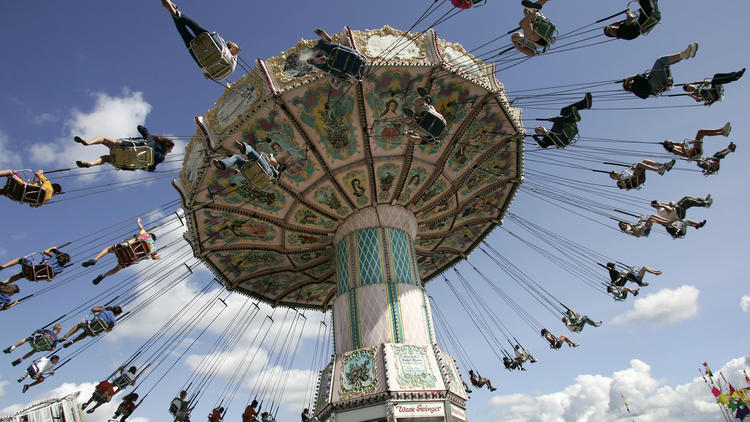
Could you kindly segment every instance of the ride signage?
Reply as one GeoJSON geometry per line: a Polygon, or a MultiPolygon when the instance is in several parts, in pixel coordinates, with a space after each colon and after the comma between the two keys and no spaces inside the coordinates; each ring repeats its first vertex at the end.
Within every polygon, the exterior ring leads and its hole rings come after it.
{"type": "Polygon", "coordinates": [[[445,416],[444,402],[427,402],[425,403],[394,403],[394,417],[426,417],[445,416]]]}

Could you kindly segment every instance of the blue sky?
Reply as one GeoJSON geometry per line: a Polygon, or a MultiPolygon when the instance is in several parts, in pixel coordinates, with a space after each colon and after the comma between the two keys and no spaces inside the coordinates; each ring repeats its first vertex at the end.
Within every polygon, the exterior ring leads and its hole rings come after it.
{"type": "MultiPolygon", "coordinates": [[[[656,232],[647,239],[633,239],[520,192],[510,211],[622,262],[664,270],[635,300],[615,304],[498,229],[487,241],[568,306],[605,321],[603,327],[572,336],[582,347],[553,351],[498,299],[497,313],[539,361],[523,373],[506,373],[443,281],[435,280],[426,288],[452,322],[477,369],[499,387],[496,392],[476,391],[469,402],[469,419],[479,421],[625,420],[618,392],[624,392],[639,421],[721,420],[702,381],[695,381],[697,367],[706,360],[734,381],[749,351],[745,338],[750,301],[745,269],[750,231],[742,219],[748,205],[745,169],[749,85],[747,78],[727,86],[726,99],[710,107],[636,109],[645,106],[694,105],[685,97],[598,103],[595,95],[593,110],[583,112],[582,136],[647,141],[691,138],[699,128],[717,128],[731,120],[732,136],[706,139],[704,147],[708,155],[734,141],[738,151],[723,161],[720,174],[705,178],[684,161],[664,177],[651,175],[643,189],[618,196],[643,200],[677,200],[684,195],[703,196],[710,192],[716,201],[710,209],[692,209],[689,216],[708,220],[706,227],[676,241],[656,232]],[[624,110],[601,110],[610,107],[637,108],[624,110]]],[[[223,89],[203,79],[158,0],[113,3],[81,0],[73,3],[5,2],[0,24],[15,42],[7,42],[0,81],[0,168],[65,168],[78,158],[91,159],[98,151],[82,151],[71,136],[136,136],[135,125],[145,123],[153,132],[183,137],[194,132],[193,116],[209,110],[223,89]]],[[[750,63],[750,54],[740,43],[747,36],[742,18],[750,12],[748,2],[728,1],[708,9],[703,1],[662,1],[663,21],[647,38],[609,43],[531,59],[497,75],[509,91],[556,85],[616,79],[646,70],[659,55],[677,52],[693,41],[701,44],[696,57],[672,67],[676,82],[686,82],[741,68],[750,63]]],[[[0,212],[7,224],[0,247],[1,261],[85,236],[75,247],[78,262],[126,234],[128,227],[107,228],[141,214],[147,222],[162,216],[143,214],[178,197],[162,173],[136,187],[99,193],[69,191],[122,182],[123,178],[148,176],[106,172],[95,176],[59,178],[68,193],[64,200],[35,210],[3,200],[0,212]]],[[[355,29],[378,28],[386,24],[405,30],[431,2],[264,2],[262,6],[241,0],[180,1],[180,8],[208,27],[241,44],[245,61],[276,56],[302,38],[313,39],[312,29],[321,26],[333,34],[348,25],[355,29]]],[[[15,380],[23,369],[0,365],[0,415],[33,401],[79,387],[87,397],[93,383],[106,376],[201,287],[210,274],[200,271],[66,366],[60,373],[22,396],[15,380]]],[[[0,316],[7,345],[148,266],[159,262],[115,276],[94,288],[87,273],[0,316]]],[[[463,12],[437,27],[439,37],[472,48],[515,27],[521,16],[520,5],[491,0],[484,8],[463,12]]],[[[574,4],[553,0],[543,9],[563,33],[625,8],[624,3],[583,0],[574,4]]],[[[317,314],[308,322],[279,420],[291,420],[301,409],[310,365],[318,324],[317,314]]],[[[131,420],[138,422],[165,420],[167,403],[192,370],[196,355],[177,365],[131,420]]],[[[477,253],[469,259],[556,334],[565,333],[562,324],[477,253]]],[[[596,183],[609,183],[605,174],[528,162],[527,168],[596,183]]],[[[198,343],[194,353],[205,353],[231,308],[198,343]]],[[[615,146],[653,153],[644,157],[664,158],[661,146],[620,143],[615,146]]],[[[561,105],[549,105],[549,110],[525,109],[524,118],[552,116],[561,105]]],[[[177,223],[162,229],[162,246],[180,235],[177,223]]],[[[208,394],[196,411],[196,419],[208,413],[217,398],[208,394]]],[[[235,420],[247,397],[237,397],[226,420],[235,420]]],[[[46,287],[19,282],[24,294],[46,287]]],[[[465,263],[458,269],[470,279],[478,279],[465,263]]],[[[572,158],[588,144],[581,140],[581,149],[572,148],[563,155],[572,158]]],[[[98,411],[92,421],[105,420],[109,408],[98,411]]],[[[611,155],[610,160],[628,162],[636,158],[611,155]]],[[[77,312],[65,325],[66,329],[84,314],[77,312]]],[[[544,157],[562,157],[561,151],[547,151],[544,157]]],[[[230,307],[239,308],[242,298],[231,298],[230,307]]],[[[227,377],[214,381],[217,390],[224,387],[227,377]]],[[[515,224],[506,220],[508,230],[522,232],[515,224]]],[[[647,205],[628,209],[651,212],[647,205]]],[[[164,170],[180,166],[176,162],[163,165],[164,170]]],[[[614,225],[600,217],[588,215],[599,222],[614,225]]],[[[540,157],[529,150],[527,158],[540,157]]]]}

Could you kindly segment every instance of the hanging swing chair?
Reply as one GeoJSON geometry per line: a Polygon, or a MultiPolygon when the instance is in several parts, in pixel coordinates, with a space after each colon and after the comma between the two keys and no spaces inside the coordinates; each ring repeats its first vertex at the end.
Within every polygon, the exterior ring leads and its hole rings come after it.
{"type": "Polygon", "coordinates": [[[219,81],[226,79],[233,73],[236,61],[233,57],[227,44],[220,35],[215,32],[204,32],[193,39],[190,43],[189,51],[192,51],[195,57],[207,78],[219,81]]]}
{"type": "Polygon", "coordinates": [[[23,204],[27,204],[32,207],[38,207],[43,205],[46,192],[41,185],[33,183],[33,171],[30,169],[16,170],[7,178],[5,188],[5,195],[12,200],[23,204]]]}

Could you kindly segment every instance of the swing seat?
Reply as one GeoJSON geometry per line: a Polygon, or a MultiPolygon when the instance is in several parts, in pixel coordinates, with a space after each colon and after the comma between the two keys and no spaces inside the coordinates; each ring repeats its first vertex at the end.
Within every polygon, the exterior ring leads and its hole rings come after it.
{"type": "Polygon", "coordinates": [[[53,346],[55,342],[53,338],[48,334],[39,334],[34,336],[29,344],[34,352],[40,352],[52,350],[53,346]]]}
{"type": "Polygon", "coordinates": [[[131,380],[127,377],[126,377],[122,375],[115,377],[114,380],[113,379],[112,384],[120,389],[124,389],[130,386],[131,384],[131,380]]]}
{"type": "Polygon", "coordinates": [[[549,131],[549,137],[553,142],[557,148],[563,148],[569,145],[573,144],[578,140],[579,134],[579,130],[575,122],[565,122],[558,132],[549,131]]]}
{"type": "Polygon", "coordinates": [[[189,49],[192,51],[204,72],[207,78],[219,81],[226,79],[233,73],[236,63],[225,41],[215,32],[206,32],[199,35],[191,41],[189,49]]]}
{"type": "Polygon", "coordinates": [[[42,205],[46,192],[41,186],[30,182],[33,178],[33,172],[29,169],[24,169],[13,173],[6,178],[5,195],[9,198],[20,203],[27,204],[32,207],[38,207],[42,205]]]}
{"type": "Polygon", "coordinates": [[[555,26],[551,21],[541,14],[537,14],[532,24],[533,32],[541,38],[537,41],[530,41],[527,36],[522,37],[518,43],[520,47],[524,47],[534,51],[534,54],[537,55],[546,53],[550,46],[554,44],[558,36],[558,32],[555,26]]]}
{"type": "Polygon", "coordinates": [[[723,85],[711,86],[709,81],[705,81],[698,86],[695,92],[701,99],[697,101],[703,101],[704,105],[708,106],[718,101],[723,100],[724,94],[724,89],[723,85]]]}
{"type": "MultiPolygon", "coordinates": [[[[271,174],[267,173],[261,165],[259,161],[249,161],[241,167],[240,172],[245,179],[256,189],[261,190],[265,188],[269,185],[276,182],[278,178],[278,174],[274,172],[273,168],[271,168],[271,174]]],[[[270,158],[267,153],[260,153],[261,159],[268,163],[270,158]]]]}
{"type": "Polygon", "coordinates": [[[460,9],[467,9],[474,8],[482,6],[486,4],[486,0],[451,0],[451,3],[456,7],[460,9]]]}
{"type": "Polygon", "coordinates": [[[107,331],[109,326],[102,318],[97,318],[91,321],[88,321],[84,329],[83,330],[87,335],[91,337],[95,337],[107,331]]]}
{"type": "Polygon", "coordinates": [[[436,143],[444,136],[447,126],[447,122],[441,114],[431,108],[420,113],[415,119],[415,132],[426,141],[436,143]]]}
{"type": "Polygon", "coordinates": [[[364,75],[364,71],[367,60],[364,56],[352,50],[337,46],[335,46],[327,58],[327,64],[332,71],[349,75],[349,76],[358,81],[361,81],[364,75]]]}
{"type": "Polygon", "coordinates": [[[139,146],[131,147],[115,147],[110,149],[110,155],[113,166],[119,169],[128,170],[146,169],[154,164],[153,149],[144,145],[139,146]]]}
{"type": "Polygon", "coordinates": [[[652,12],[651,14],[646,13],[643,8],[639,8],[638,17],[637,21],[639,26],[641,35],[647,35],[660,21],[661,17],[661,13],[658,6],[658,0],[649,0],[650,5],[652,12]]]}
{"type": "Polygon", "coordinates": [[[124,267],[127,267],[136,263],[143,259],[147,258],[150,254],[149,248],[147,244],[148,242],[144,240],[141,240],[133,243],[125,242],[114,246],[114,252],[117,258],[118,264],[124,267]]]}
{"type": "Polygon", "coordinates": [[[35,254],[32,254],[22,258],[21,262],[22,274],[28,281],[37,282],[35,281],[51,280],[56,275],[51,264],[48,263],[46,258],[40,263],[34,263],[31,258],[35,254]]]}

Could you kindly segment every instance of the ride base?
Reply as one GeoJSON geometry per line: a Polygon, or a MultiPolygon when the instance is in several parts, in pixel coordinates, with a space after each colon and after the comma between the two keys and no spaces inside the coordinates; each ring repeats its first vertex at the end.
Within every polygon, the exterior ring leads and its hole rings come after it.
{"type": "Polygon", "coordinates": [[[315,414],[322,422],[405,421],[433,422],[442,421],[466,421],[465,408],[467,396],[453,358],[441,351],[436,342],[430,304],[419,277],[414,242],[417,230],[417,220],[412,212],[403,207],[383,204],[374,207],[365,208],[351,216],[340,226],[335,235],[337,296],[333,305],[333,322],[335,353],[332,360],[321,373],[318,385],[315,414]]]}

